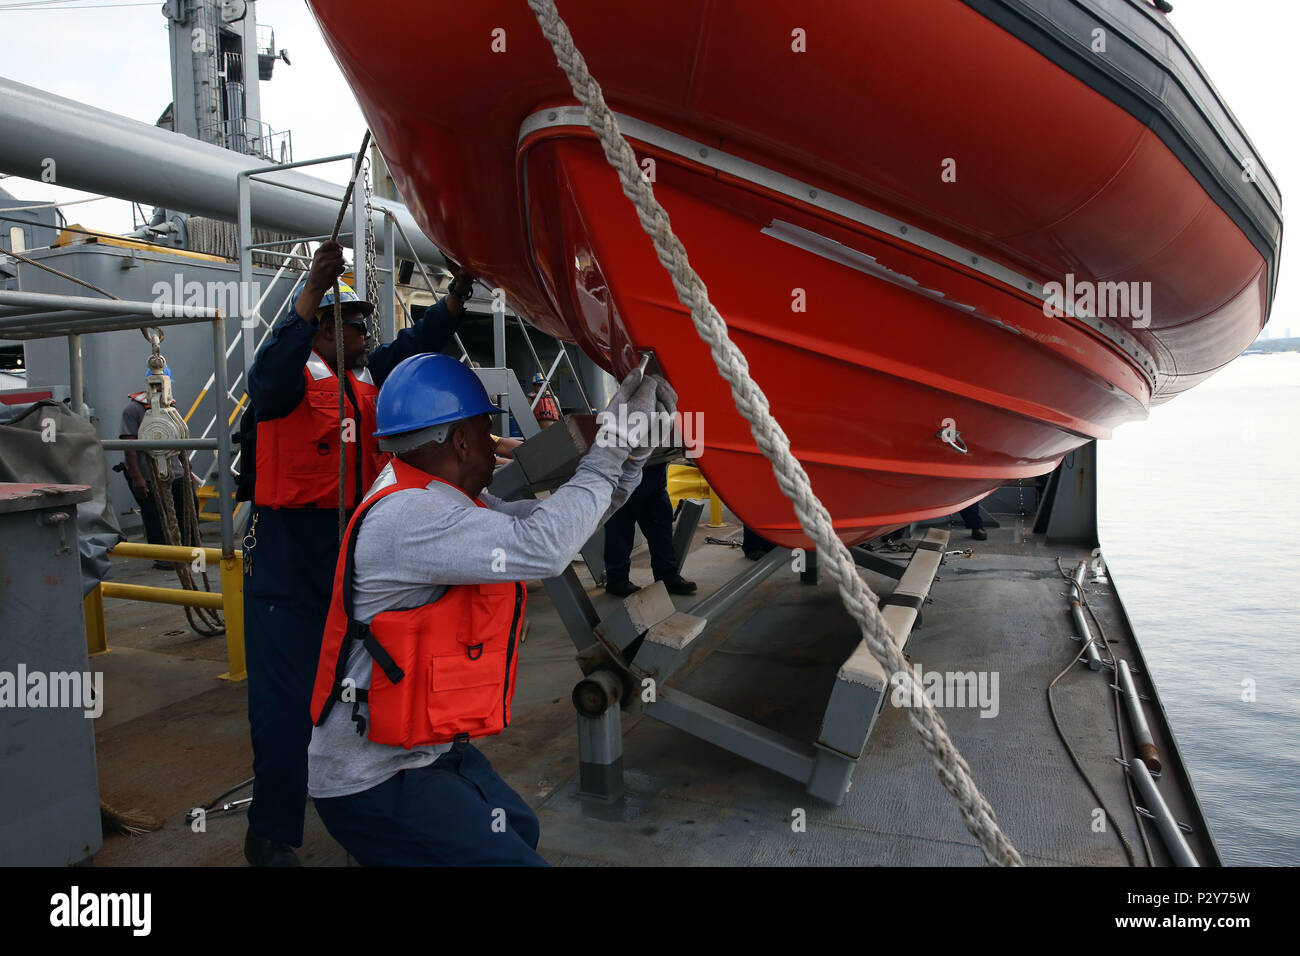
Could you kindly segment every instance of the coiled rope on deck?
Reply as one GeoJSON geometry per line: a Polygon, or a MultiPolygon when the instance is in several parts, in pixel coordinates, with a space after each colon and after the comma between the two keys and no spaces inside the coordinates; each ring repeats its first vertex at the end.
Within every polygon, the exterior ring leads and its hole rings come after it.
{"type": "Polygon", "coordinates": [[[940,780],[956,801],[968,831],[976,838],[988,862],[998,865],[1023,865],[1021,858],[998,824],[993,809],[974,783],[969,766],[953,744],[943,722],[893,640],[878,610],[876,597],[858,573],[850,553],[834,531],[831,516],[813,492],[807,474],[791,453],[789,439],[771,414],[768,399],[750,375],[746,358],[730,339],[725,322],[711,304],[705,284],[690,266],[687,252],[671,228],[668,214],[657,200],[617,122],[552,0],[527,0],[600,141],[606,157],[619,176],[624,194],[630,199],[663,267],[668,271],[680,302],[687,307],[698,334],[710,349],[719,373],[728,383],[737,408],[750,425],[755,441],[771,464],[781,490],[791,500],[803,531],[814,541],[820,561],[836,583],[845,606],[860,627],[866,645],[886,671],[906,682],[917,706],[908,708],[908,716],[935,764],[940,780]]]}

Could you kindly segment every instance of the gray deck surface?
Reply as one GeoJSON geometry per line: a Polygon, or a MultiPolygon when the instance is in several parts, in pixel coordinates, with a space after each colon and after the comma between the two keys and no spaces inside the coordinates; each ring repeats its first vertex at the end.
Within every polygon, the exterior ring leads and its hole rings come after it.
{"type": "MultiPolygon", "coordinates": [[[[576,719],[569,695],[581,676],[571,643],[539,584],[529,593],[531,630],[522,654],[512,725],[501,737],[477,742],[501,775],[536,809],[541,822],[540,853],[556,865],[980,865],[984,861],[902,709],[886,705],[876,724],[844,805],[835,808],[808,796],[800,784],[644,716],[624,721],[626,798],[613,806],[577,794],[576,719]],[[797,833],[791,821],[805,814],[807,830],[797,833]]],[[[1097,832],[1092,797],[1051,724],[1045,693],[1048,683],[1078,651],[1057,566],[1089,557],[1089,549],[1047,544],[1024,531],[1029,518],[1002,516],[986,542],[974,542],[957,526],[948,548],[974,547],[973,557],[948,557],[906,653],[926,671],[997,672],[999,713],[984,719],[974,707],[941,709],[951,734],[1011,840],[1030,865],[1128,865],[1112,824],[1097,832]]],[[[246,686],[216,680],[224,670],[224,639],[199,639],[187,630],[180,608],[108,600],[110,652],[91,663],[105,672],[105,713],[96,728],[102,800],[119,810],[143,810],[163,818],[165,828],[139,837],[107,837],[96,865],[242,865],[243,813],[211,817],[205,833],[191,833],[183,814],[251,775],[246,686]]],[[[814,740],[836,670],[858,637],[830,582],[803,586],[797,574],[778,571],[701,637],[712,653],[673,683],[697,697],[801,740],[814,740]]],[[[1118,765],[1110,676],[1080,666],[1061,680],[1054,695],[1065,731],[1143,866],[1147,863],[1118,765]]],[[[734,525],[721,531],[701,528],[684,571],[707,593],[747,566],[739,550],[703,543],[703,536],[733,533],[734,525]]],[[[1120,655],[1135,661],[1120,610],[1106,584],[1089,585],[1088,593],[1120,655]]],[[[309,865],[343,865],[347,860],[310,808],[302,860],[309,865]]],[[[1176,757],[1160,786],[1176,817],[1201,826],[1176,757]]],[[[168,574],[139,561],[123,561],[113,579],[168,584],[168,574]]],[[[1173,756],[1158,704],[1147,710],[1161,753],[1173,756]]],[[[634,557],[633,581],[650,582],[645,552],[634,557]]],[[[887,592],[890,580],[867,572],[872,588],[887,592]]],[[[615,601],[593,588],[598,611],[615,601]]],[[[1203,854],[1199,831],[1192,849],[1203,854]]],[[[694,599],[676,598],[680,610],[694,599]]]]}

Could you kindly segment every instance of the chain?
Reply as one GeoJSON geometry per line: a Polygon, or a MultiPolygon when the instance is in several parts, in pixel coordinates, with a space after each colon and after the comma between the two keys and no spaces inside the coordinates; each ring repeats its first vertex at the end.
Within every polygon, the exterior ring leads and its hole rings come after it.
{"type": "Polygon", "coordinates": [[[153,371],[160,371],[166,367],[166,360],[160,353],[161,343],[166,333],[159,327],[141,328],[142,333],[151,344],[151,355],[146,365],[153,371]]]}
{"type": "Polygon", "coordinates": [[[256,530],[259,514],[254,512],[249,529],[243,540],[243,565],[245,574],[251,576],[254,549],[257,545],[256,530]]]}
{"type": "MultiPolygon", "coordinates": [[[[372,203],[372,188],[370,174],[371,165],[368,156],[361,176],[364,192],[365,222],[364,249],[364,269],[366,297],[370,302],[377,302],[375,233],[374,232],[374,211],[372,203]]],[[[374,343],[379,343],[379,310],[377,309],[367,317],[367,338],[374,343]]]]}

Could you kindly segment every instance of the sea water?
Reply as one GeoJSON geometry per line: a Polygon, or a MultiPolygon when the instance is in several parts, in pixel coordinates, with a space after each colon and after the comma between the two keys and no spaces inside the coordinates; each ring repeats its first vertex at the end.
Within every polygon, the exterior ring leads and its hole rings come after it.
{"type": "Polygon", "coordinates": [[[1126,607],[1225,863],[1241,865],[1300,865],[1300,352],[1243,356],[1193,390],[1152,411],[1149,420],[1120,427],[1112,440],[1099,443],[1099,534],[1107,564],[1126,607]]]}

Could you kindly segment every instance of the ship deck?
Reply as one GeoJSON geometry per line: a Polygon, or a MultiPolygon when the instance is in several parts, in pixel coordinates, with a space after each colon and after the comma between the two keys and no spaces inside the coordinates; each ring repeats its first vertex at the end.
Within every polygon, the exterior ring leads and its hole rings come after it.
{"type": "MultiPolygon", "coordinates": [[[[581,674],[569,639],[544,591],[534,581],[529,596],[530,631],[521,659],[512,725],[502,736],[477,743],[503,778],[535,808],[541,823],[540,853],[554,865],[980,865],[984,861],[902,709],[884,705],[842,806],[832,806],[810,797],[802,785],[645,716],[624,719],[625,798],[612,804],[579,795],[576,717],[569,695],[581,674]]],[[[948,556],[906,652],[926,671],[997,673],[997,714],[984,717],[978,707],[946,707],[940,712],[1008,836],[1029,865],[1124,865],[1129,862],[1112,825],[1097,829],[1097,801],[1070,760],[1049,714],[1046,687],[1078,651],[1057,560],[1068,566],[1090,556],[1090,548],[1051,544],[1027,532],[1033,516],[1001,515],[983,543],[954,526],[949,549],[973,548],[970,557],[948,556]]],[[[246,685],[217,679],[226,668],[222,638],[196,638],[176,607],[105,601],[111,651],[91,662],[105,673],[105,707],[96,729],[101,800],[119,811],[141,810],[165,821],[162,829],[139,836],[106,836],[97,865],[243,865],[244,814],[211,815],[204,833],[192,832],[184,815],[251,775],[246,685]]],[[[837,668],[859,639],[830,580],[802,585],[797,574],[774,573],[704,632],[708,656],[670,682],[689,693],[797,739],[814,740],[837,668]]],[[[1118,755],[1112,677],[1079,665],[1060,680],[1054,693],[1061,726],[1141,865],[1148,865],[1118,755]]],[[[1217,863],[1217,854],[1115,588],[1098,582],[1086,590],[1112,644],[1139,672],[1138,685],[1151,699],[1146,714],[1166,769],[1159,787],[1175,817],[1194,828],[1188,842],[1202,862],[1217,863]]],[[[684,571],[706,594],[748,565],[739,550],[703,542],[739,530],[734,523],[727,530],[700,528],[684,571]]],[[[349,861],[308,805],[304,865],[344,865],[349,861]]],[[[115,563],[114,580],[161,584],[171,575],[137,561],[115,563]]],[[[650,580],[645,551],[633,556],[633,580],[650,580]]],[[[615,600],[594,587],[590,593],[602,614],[615,600]]],[[[1168,860],[1148,822],[1155,864],[1168,860]]],[[[889,591],[889,579],[864,571],[873,589],[889,591]]],[[[695,598],[675,598],[680,610],[695,598]]]]}

